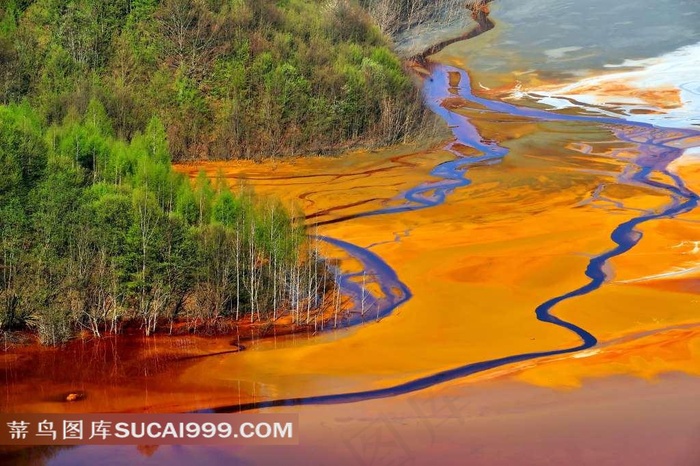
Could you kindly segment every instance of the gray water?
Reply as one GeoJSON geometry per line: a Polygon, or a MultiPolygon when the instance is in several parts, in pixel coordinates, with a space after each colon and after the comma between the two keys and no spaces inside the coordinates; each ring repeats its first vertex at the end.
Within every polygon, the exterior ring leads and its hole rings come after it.
{"type": "Polygon", "coordinates": [[[443,53],[468,60],[470,69],[488,72],[506,72],[514,70],[536,69],[542,72],[573,73],[582,69],[598,69],[607,64],[616,64],[628,59],[640,59],[653,57],[676,50],[682,46],[700,42],[700,0],[493,0],[491,17],[496,23],[496,28],[475,41],[460,42],[451,46],[443,53]]]}

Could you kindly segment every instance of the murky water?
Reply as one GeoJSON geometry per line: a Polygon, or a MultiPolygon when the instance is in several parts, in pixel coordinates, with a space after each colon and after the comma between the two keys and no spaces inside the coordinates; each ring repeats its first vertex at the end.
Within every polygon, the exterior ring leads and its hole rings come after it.
{"type": "MultiPolygon", "coordinates": [[[[694,417],[675,403],[674,393],[692,407],[700,376],[699,217],[696,208],[700,186],[700,170],[689,155],[700,143],[689,70],[700,69],[697,51],[687,56],[681,71],[657,86],[646,77],[637,84],[597,81],[626,60],[653,60],[625,66],[625,71],[653,70],[658,59],[699,41],[700,6],[694,1],[621,2],[544,0],[530,2],[495,0],[492,16],[497,28],[470,41],[452,45],[433,58],[424,85],[427,103],[451,125],[455,139],[423,153],[401,150],[351,154],[337,159],[304,159],[266,164],[212,163],[180,168],[194,174],[201,167],[213,176],[220,170],[235,184],[244,177],[260,192],[274,194],[300,206],[328,243],[325,253],[343,259],[351,295],[361,294],[358,264],[364,264],[374,283],[365,289],[371,305],[365,323],[345,330],[256,342],[242,352],[232,353],[227,339],[199,341],[175,349],[171,342],[102,358],[69,373],[66,361],[43,365],[47,354],[8,354],[2,357],[6,383],[3,411],[141,411],[238,410],[273,406],[331,404],[327,407],[296,407],[308,432],[298,450],[215,450],[164,448],[139,457],[134,449],[115,449],[114,464],[143,462],[182,464],[205,455],[214,463],[267,464],[280,454],[311,464],[391,464],[392,457],[439,458],[443,464],[495,464],[515,464],[502,431],[525,439],[533,423],[543,423],[550,436],[568,427],[547,414],[561,409],[580,438],[558,437],[548,452],[567,464],[613,464],[622,457],[666,462],[698,459],[693,451],[680,450],[683,439],[692,438],[694,417]],[[575,451],[593,441],[602,421],[640,442],[601,444],[608,456],[581,455],[575,451]],[[628,423],[611,415],[587,418],[595,393],[605,393],[611,409],[642,420],[628,423]],[[643,455],[645,429],[669,440],[664,456],[643,455]],[[391,452],[367,461],[368,439],[390,432],[391,452]],[[667,421],[684,428],[673,434],[659,430],[654,413],[672,408],[667,421]],[[60,394],[77,388],[89,395],[78,404],[61,403],[60,394]],[[491,419],[490,437],[476,434],[477,418],[491,419]],[[663,377],[661,389],[628,378],[663,377]],[[471,450],[456,432],[477,440],[483,450],[471,450]],[[111,365],[117,368],[106,381],[95,375],[111,365]],[[583,386],[574,396],[551,390],[583,386]],[[630,103],[610,99],[615,93],[635,97],[630,103]],[[330,431],[346,433],[331,437],[336,449],[328,448],[330,431]],[[679,371],[688,376],[667,379],[679,371]]],[[[59,451],[52,464],[75,464],[102,455],[93,449],[81,448],[59,451]]],[[[538,464],[536,448],[518,457],[522,464],[538,464]]]]}
{"type": "Polygon", "coordinates": [[[469,60],[469,71],[477,73],[484,71],[503,74],[505,79],[513,78],[513,73],[530,72],[574,75],[584,69],[601,69],[608,65],[621,63],[626,60],[635,60],[659,56],[700,40],[700,8],[695,0],[626,0],[613,2],[606,0],[541,0],[526,2],[515,0],[495,0],[491,5],[492,17],[497,23],[496,29],[489,34],[479,38],[477,44],[460,43],[453,46],[445,54],[469,60]]]}

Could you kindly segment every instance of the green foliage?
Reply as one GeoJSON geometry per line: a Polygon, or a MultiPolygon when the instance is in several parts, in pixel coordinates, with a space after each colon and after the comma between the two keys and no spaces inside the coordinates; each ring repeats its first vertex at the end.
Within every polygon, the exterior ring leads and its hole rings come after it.
{"type": "Polygon", "coordinates": [[[403,139],[421,124],[420,97],[382,35],[354,0],[233,0],[116,0],[111,2],[38,0],[33,2],[10,0],[0,21],[0,100],[11,103],[27,97],[49,124],[60,124],[71,111],[83,115],[90,106],[87,118],[98,118],[102,132],[130,139],[138,133],[147,135],[154,117],[166,133],[172,159],[211,157],[219,158],[265,156],[327,151],[355,144],[386,144],[403,139]]]}
{"type": "Polygon", "coordinates": [[[138,322],[147,335],[176,320],[190,322],[194,329],[204,321],[214,322],[223,317],[261,319],[289,309],[293,300],[298,309],[301,295],[309,303],[318,303],[325,290],[316,271],[326,269],[310,251],[304,231],[278,202],[258,200],[249,189],[232,192],[221,177],[214,186],[203,172],[193,182],[172,170],[165,127],[158,117],[152,117],[143,134],[136,134],[129,143],[115,136],[104,106],[95,97],[87,102],[84,114],[69,113],[62,124],[45,128],[27,105],[0,106],[0,162],[3,172],[0,196],[0,330],[33,329],[44,344],[60,344],[80,330],[87,330],[98,336],[105,331],[117,331],[124,322],[138,322]]]}
{"type": "Polygon", "coordinates": [[[217,197],[212,207],[212,220],[216,223],[228,227],[239,225],[245,213],[241,200],[237,199],[228,189],[224,189],[217,197]]]}
{"type": "Polygon", "coordinates": [[[26,194],[35,184],[43,173],[47,162],[47,149],[41,136],[38,120],[31,112],[28,106],[23,106],[0,107],[0,174],[0,202],[12,197],[26,194]]]}

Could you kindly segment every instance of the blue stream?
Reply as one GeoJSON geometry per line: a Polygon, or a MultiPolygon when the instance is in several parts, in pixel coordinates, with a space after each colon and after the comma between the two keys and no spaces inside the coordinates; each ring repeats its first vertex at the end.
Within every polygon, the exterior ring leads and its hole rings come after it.
{"type": "MultiPolygon", "coordinates": [[[[564,328],[576,334],[581,340],[580,344],[569,348],[519,354],[463,365],[381,389],[295,398],[289,398],[218,407],[212,410],[218,412],[230,412],[281,406],[348,403],[406,394],[445,382],[509,364],[545,357],[567,354],[591,348],[597,344],[597,339],[585,329],[552,315],[553,307],[566,300],[593,292],[602,286],[606,279],[605,266],[610,259],[630,251],[643,238],[638,226],[651,220],[674,217],[692,210],[698,205],[698,195],[688,189],[680,178],[668,172],[666,166],[682,154],[682,150],[667,143],[700,133],[692,130],[664,130],[649,124],[632,122],[616,118],[554,113],[481,98],[471,92],[468,74],[462,70],[442,65],[433,65],[424,88],[425,99],[430,108],[445,119],[451,127],[456,141],[446,148],[458,157],[438,165],[430,173],[441,180],[431,183],[424,183],[401,194],[406,203],[357,214],[351,218],[403,212],[441,205],[455,189],[471,184],[465,175],[469,167],[489,163],[496,163],[509,153],[507,149],[494,142],[484,141],[468,119],[445,108],[441,103],[447,98],[460,97],[465,100],[485,107],[488,111],[520,116],[543,121],[563,121],[597,123],[611,126],[620,139],[639,144],[640,153],[634,162],[636,169],[630,181],[667,193],[671,198],[670,205],[657,212],[647,212],[616,227],[610,235],[615,247],[590,259],[584,274],[590,279],[585,285],[540,304],[535,310],[537,320],[564,328]],[[465,156],[453,149],[457,143],[472,147],[483,153],[479,157],[465,156]],[[668,184],[649,179],[654,172],[666,175],[675,184],[668,184]],[[621,127],[638,130],[635,134],[621,131],[621,127]]],[[[378,316],[386,315],[411,297],[410,291],[383,260],[368,250],[333,238],[318,237],[323,241],[343,249],[362,263],[366,274],[382,287],[383,298],[371,297],[371,304],[378,316]]],[[[357,302],[363,288],[357,282],[358,273],[341,275],[339,285],[357,302]]]]}
{"type": "Polygon", "coordinates": [[[408,287],[400,281],[395,271],[377,255],[368,249],[351,244],[338,239],[322,236],[316,236],[315,238],[342,249],[362,264],[362,272],[340,274],[337,279],[337,285],[343,291],[343,295],[350,297],[355,305],[355,310],[361,307],[365,312],[356,312],[343,319],[342,326],[348,326],[356,325],[368,320],[381,318],[389,314],[400,305],[409,300],[412,296],[408,287]],[[366,282],[364,288],[361,278],[364,273],[367,282],[377,283],[381,291],[380,297],[366,291],[366,282]]]}

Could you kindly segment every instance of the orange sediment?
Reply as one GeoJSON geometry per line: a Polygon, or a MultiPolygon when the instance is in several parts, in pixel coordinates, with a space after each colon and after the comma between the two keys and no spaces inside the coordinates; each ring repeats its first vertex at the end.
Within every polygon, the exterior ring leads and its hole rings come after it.
{"type": "MultiPolygon", "coordinates": [[[[201,169],[212,178],[221,176],[235,189],[243,181],[261,195],[276,196],[302,212],[310,233],[333,237],[370,249],[390,265],[414,295],[387,319],[335,332],[285,336],[252,342],[247,351],[233,352],[230,338],[160,337],[126,344],[127,350],[107,343],[84,347],[96,353],[75,351],[73,361],[53,349],[19,350],[3,354],[0,363],[8,379],[3,411],[184,411],[265,399],[309,396],[386,387],[457,366],[522,353],[554,350],[578,345],[577,335],[535,319],[536,306],[586,283],[585,270],[590,258],[613,247],[610,234],[619,224],[649,210],[659,210],[669,202],[666,192],[617,182],[635,151],[635,144],[617,140],[610,130],[593,124],[572,125],[529,121],[519,117],[489,114],[454,97],[448,104],[458,113],[468,116],[485,140],[496,140],[511,151],[499,164],[471,167],[466,175],[473,183],[452,193],[446,203],[429,209],[356,218],[357,214],[403,203],[398,194],[418,185],[436,181],[430,170],[456,155],[440,149],[415,152],[405,148],[353,153],[333,158],[312,157],[287,160],[213,162],[179,165],[176,169],[194,178],[201,169]],[[65,403],[65,397],[74,392],[86,393],[80,401],[65,403]]],[[[694,235],[700,214],[692,211],[677,218],[651,221],[640,226],[644,237],[636,247],[608,263],[611,280],[596,292],[560,303],[553,313],[593,333],[601,344],[592,351],[502,367],[454,384],[499,376],[540,385],[569,388],[595,377],[624,374],[654,377],[671,371],[697,375],[700,365],[697,291],[700,280],[700,248],[694,235]]],[[[697,165],[681,164],[676,168],[691,189],[700,189],[700,170],[697,165]]],[[[321,252],[347,270],[357,265],[328,247],[321,252]]],[[[454,147],[464,158],[478,155],[474,148],[454,147]]]]}

